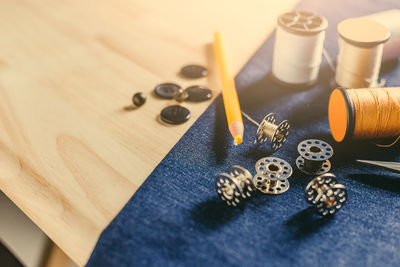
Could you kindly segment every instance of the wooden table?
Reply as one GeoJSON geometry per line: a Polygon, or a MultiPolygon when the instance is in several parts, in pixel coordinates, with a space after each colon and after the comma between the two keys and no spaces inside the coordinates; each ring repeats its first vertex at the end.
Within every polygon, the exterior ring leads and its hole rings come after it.
{"type": "Polygon", "coordinates": [[[239,70],[273,30],[277,15],[292,8],[297,1],[290,0],[275,2],[260,0],[247,1],[211,0],[204,1],[88,0],[58,0],[1,0],[0,6],[0,189],[11,199],[60,247],[80,266],[86,263],[101,233],[166,154],[210,103],[182,104],[192,111],[191,121],[179,126],[162,126],[157,119],[160,109],[174,102],[155,98],[151,93],[155,85],[167,81],[173,81],[185,86],[196,84],[208,85],[217,94],[219,90],[210,44],[215,30],[220,30],[225,34],[232,66],[235,73],[239,70]],[[186,63],[197,63],[209,66],[211,77],[193,81],[183,80],[176,73],[186,63]],[[148,94],[147,103],[139,109],[129,111],[123,108],[130,105],[132,95],[139,90],[148,94]]]}

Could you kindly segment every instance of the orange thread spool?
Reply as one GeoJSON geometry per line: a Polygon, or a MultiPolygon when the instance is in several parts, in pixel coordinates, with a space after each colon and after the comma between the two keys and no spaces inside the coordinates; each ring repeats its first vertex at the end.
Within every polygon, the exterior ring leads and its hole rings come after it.
{"type": "Polygon", "coordinates": [[[338,143],[351,138],[358,139],[372,139],[390,137],[396,137],[400,136],[400,87],[387,87],[385,88],[372,88],[350,89],[336,88],[332,93],[330,97],[328,111],[329,123],[332,135],[338,143]]]}

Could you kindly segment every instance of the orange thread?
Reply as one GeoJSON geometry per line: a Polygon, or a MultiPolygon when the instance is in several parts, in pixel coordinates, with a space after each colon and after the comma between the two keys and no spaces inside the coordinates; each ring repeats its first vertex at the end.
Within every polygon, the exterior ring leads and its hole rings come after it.
{"type": "Polygon", "coordinates": [[[400,140],[400,136],[398,136],[392,143],[388,144],[379,144],[375,143],[376,146],[384,148],[388,148],[393,146],[394,145],[400,140]]]}
{"type": "Polygon", "coordinates": [[[372,88],[352,89],[348,89],[347,92],[353,103],[355,115],[355,124],[353,137],[359,139],[368,139],[392,137],[398,137],[392,144],[386,145],[375,144],[381,147],[389,147],[394,145],[400,138],[400,87],[387,87],[385,88],[372,88]]]}

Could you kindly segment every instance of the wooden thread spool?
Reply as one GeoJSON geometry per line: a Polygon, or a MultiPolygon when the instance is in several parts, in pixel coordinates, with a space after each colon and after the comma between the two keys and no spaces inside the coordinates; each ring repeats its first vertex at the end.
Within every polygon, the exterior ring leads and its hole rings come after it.
{"type": "Polygon", "coordinates": [[[365,18],[352,18],[340,22],[337,28],[339,36],[339,53],[337,59],[336,73],[335,77],[337,85],[347,88],[355,88],[376,87],[382,59],[383,46],[390,36],[390,31],[383,25],[371,19],[365,18]]]}
{"type": "Polygon", "coordinates": [[[352,138],[357,139],[371,139],[391,137],[398,137],[400,134],[400,87],[388,87],[386,88],[370,88],[352,89],[336,88],[331,94],[329,102],[328,114],[331,133],[333,137],[338,143],[352,138]]]}

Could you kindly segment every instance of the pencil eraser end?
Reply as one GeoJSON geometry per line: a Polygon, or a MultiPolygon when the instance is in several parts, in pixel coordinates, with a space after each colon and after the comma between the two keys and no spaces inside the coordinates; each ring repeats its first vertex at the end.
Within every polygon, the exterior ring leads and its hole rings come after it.
{"type": "Polygon", "coordinates": [[[243,140],[242,137],[243,136],[238,135],[236,136],[235,136],[234,140],[234,144],[235,146],[241,144],[243,140]]]}

